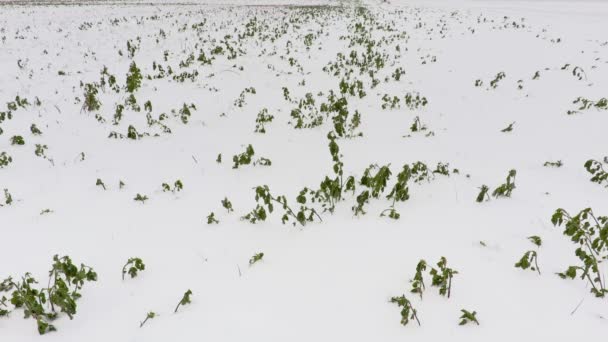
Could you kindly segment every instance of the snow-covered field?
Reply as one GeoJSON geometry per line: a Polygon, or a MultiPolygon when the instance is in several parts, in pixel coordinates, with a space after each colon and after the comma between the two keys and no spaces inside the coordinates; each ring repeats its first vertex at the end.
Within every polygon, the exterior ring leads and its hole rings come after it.
{"type": "Polygon", "coordinates": [[[214,0],[195,2],[73,2],[69,5],[1,1],[0,20],[0,317],[0,341],[433,341],[533,341],[602,340],[608,330],[608,294],[599,298],[605,285],[608,227],[608,173],[608,82],[608,3],[599,1],[395,1],[214,0]],[[54,255],[70,256],[75,265],[86,264],[96,271],[98,280],[85,282],[72,321],[61,309],[55,275],[48,281],[54,255]],[[559,207],[574,216],[587,207],[593,210],[588,227],[569,221],[571,232],[581,233],[583,256],[563,229],[550,221],[559,207]],[[25,272],[39,281],[29,286],[56,297],[53,306],[29,292],[34,316],[58,329],[39,337],[36,318],[24,318],[25,272]],[[447,260],[449,298],[433,285],[431,271],[443,255],[447,260]],[[401,325],[401,308],[390,299],[404,294],[418,318],[401,325]],[[140,257],[146,268],[122,280],[122,268],[130,257],[140,257]],[[423,295],[411,292],[418,262],[426,259],[423,295]],[[585,255],[590,277],[562,279],[556,274],[584,264],[585,255]],[[523,256],[534,257],[540,271],[514,267],[523,256]],[[477,323],[460,324],[461,308],[476,313],[477,323]],[[245,216],[264,208],[268,217],[252,224],[245,216]],[[192,290],[191,302],[174,309],[187,290],[192,290]],[[329,135],[340,148],[336,160],[332,160],[329,135]],[[255,191],[272,197],[273,213],[255,191]],[[476,202],[483,184],[490,190],[476,202]],[[149,311],[157,314],[139,328],[149,311]],[[223,208],[223,199],[230,201],[234,211],[223,208]],[[233,155],[244,163],[234,169],[233,155]],[[491,194],[503,184],[503,196],[491,194]],[[57,311],[56,320],[43,315],[57,311]],[[245,155],[250,144],[256,154],[245,155]]]}

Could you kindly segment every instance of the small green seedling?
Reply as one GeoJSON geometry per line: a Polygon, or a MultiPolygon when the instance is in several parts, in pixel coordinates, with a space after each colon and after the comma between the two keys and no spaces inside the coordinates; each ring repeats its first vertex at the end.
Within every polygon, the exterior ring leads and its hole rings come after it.
{"type": "Polygon", "coordinates": [[[476,317],[476,311],[470,312],[464,309],[461,310],[462,314],[460,317],[461,321],[460,321],[459,325],[465,325],[471,322],[473,322],[479,325],[479,323],[476,317]]]}
{"type": "Polygon", "coordinates": [[[184,294],[182,298],[177,305],[174,311],[176,314],[180,306],[186,305],[191,303],[192,290],[187,290],[184,294]]]}
{"type": "Polygon", "coordinates": [[[122,271],[122,280],[124,280],[127,273],[133,278],[136,277],[139,271],[143,271],[145,269],[145,265],[142,260],[142,259],[135,257],[133,258],[129,258],[125,265],[123,266],[122,271]]]}
{"type": "Polygon", "coordinates": [[[264,253],[262,252],[258,253],[256,253],[251,259],[250,257],[249,264],[250,266],[262,260],[264,256],[264,253]]]}

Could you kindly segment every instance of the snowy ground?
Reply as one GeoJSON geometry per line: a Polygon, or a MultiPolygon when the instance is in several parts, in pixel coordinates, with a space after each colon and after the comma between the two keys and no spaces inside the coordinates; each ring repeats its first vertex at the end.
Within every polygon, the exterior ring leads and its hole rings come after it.
{"type": "Polygon", "coordinates": [[[594,107],[568,116],[581,105],[571,103],[580,96],[595,102],[608,95],[608,2],[406,1],[313,1],[322,7],[285,7],[312,3],[304,0],[239,1],[262,6],[225,6],[216,1],[168,5],[87,3],[91,6],[34,6],[10,1],[0,7],[0,112],[18,95],[30,102],[0,122],[0,152],[12,156],[12,163],[0,168],[0,190],[7,189],[14,203],[0,207],[0,280],[30,272],[44,288],[55,253],[94,267],[99,280],[85,285],[73,320],[62,314],[53,323],[58,331],[39,337],[34,318],[23,319],[22,308],[0,318],[0,341],[404,341],[487,341],[600,339],[608,330],[608,298],[594,298],[587,280],[563,280],[554,274],[580,262],[574,254],[575,246],[549,219],[559,207],[573,214],[590,206],[597,215],[608,215],[608,188],[594,182],[583,166],[588,159],[603,160],[608,153],[608,111],[594,107]],[[361,114],[360,137],[338,139],[345,175],[359,180],[369,164],[390,165],[392,175],[382,197],[365,204],[366,215],[355,216],[351,208],[365,187],[357,183],[355,195],[346,191],[332,214],[309,202],[323,217],[305,225],[282,224],[279,204],[265,222],[253,224],[240,218],[256,207],[254,187],[267,184],[274,195],[284,194],[294,210],[298,193],[305,187],[317,190],[325,176],[334,177],[327,136],[335,113],[319,114],[325,122],[314,128],[295,129],[291,112],[309,92],[319,108],[331,90],[348,101],[349,123],[356,109],[361,114]],[[449,163],[450,176],[435,174],[429,181],[409,182],[409,200],[395,204],[400,220],[379,216],[393,202],[385,199],[404,163],[425,162],[432,171],[438,162],[449,163]],[[442,255],[455,270],[450,299],[440,295],[427,273],[423,300],[409,290],[417,262],[424,258],[432,268],[442,255]],[[373,77],[356,66],[341,67],[339,76],[322,68],[355,50],[360,55],[373,51],[384,63],[373,77]],[[127,100],[126,75],[133,61],[145,77],[134,94],[141,111],[126,107],[120,120],[115,117],[116,107],[127,100]],[[477,203],[475,199],[483,183],[493,189],[504,182],[510,169],[518,170],[512,196],[477,203]],[[410,299],[422,324],[400,325],[400,310],[389,298],[404,294],[410,299]],[[535,249],[528,236],[542,237],[537,259],[543,274],[513,267],[526,251],[535,249]],[[242,153],[250,143],[256,156],[271,159],[272,166],[245,165],[233,170],[232,156],[242,153]],[[141,257],[147,267],[136,278],[121,280],[121,270],[128,257],[141,257]],[[99,110],[83,110],[85,84],[98,84],[99,110]],[[340,95],[340,80],[362,81],[365,96],[340,95]],[[410,110],[403,102],[407,92],[427,97],[428,105],[410,110]],[[275,120],[265,125],[266,134],[255,133],[257,115],[265,107],[275,120]],[[461,308],[476,312],[480,325],[458,326],[461,308]],[[400,108],[382,109],[384,95],[400,97],[400,108]],[[172,312],[187,288],[193,290],[192,303],[172,312]],[[183,181],[183,191],[166,193],[160,184],[183,181]],[[178,113],[185,104],[195,106],[185,124],[178,113]],[[128,126],[148,135],[136,140],[127,138],[128,126]],[[418,133],[409,130],[416,117],[428,128],[418,133]],[[235,210],[229,214],[219,202],[227,196],[235,210]],[[249,258],[262,251],[263,259],[250,267],[249,258]],[[11,145],[12,136],[23,136],[25,145],[11,145]],[[159,316],[138,327],[150,310],[159,316]],[[398,67],[406,71],[398,81],[391,76],[398,67]],[[563,167],[545,167],[544,162],[560,160],[563,167]],[[109,75],[115,75],[118,93],[109,86],[109,75]],[[207,217],[212,211],[220,223],[207,224],[207,217]],[[35,155],[36,145],[48,146],[43,155],[35,155]],[[138,193],[149,197],[145,203],[132,200],[138,193]],[[212,62],[208,65],[198,60],[201,51],[212,62]],[[238,106],[241,92],[255,87],[238,106]],[[502,71],[505,76],[492,87],[490,82],[502,71]],[[129,57],[127,41],[138,46],[129,57]],[[288,88],[292,102],[284,98],[282,87],[288,88]],[[43,134],[33,135],[30,128],[33,123],[43,134]],[[512,132],[500,132],[513,122],[512,132]],[[211,52],[221,45],[225,54],[211,52]],[[113,131],[124,138],[108,138],[113,131]],[[349,46],[353,37],[364,39],[349,46]]]}

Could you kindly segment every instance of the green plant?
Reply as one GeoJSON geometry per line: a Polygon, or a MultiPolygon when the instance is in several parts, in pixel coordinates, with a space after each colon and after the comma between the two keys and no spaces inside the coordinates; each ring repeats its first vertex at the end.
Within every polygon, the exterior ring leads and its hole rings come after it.
{"type": "Polygon", "coordinates": [[[222,205],[227,211],[229,213],[233,211],[232,203],[229,201],[227,197],[225,197],[221,202],[222,205]]]}
{"type": "MultiPolygon", "coordinates": [[[[273,196],[270,191],[267,185],[255,187],[255,199],[257,203],[256,207],[251,212],[240,218],[243,220],[247,220],[251,223],[255,223],[258,221],[265,221],[268,215],[274,211],[274,203],[278,203],[284,212],[281,218],[283,224],[287,223],[290,219],[294,220],[293,224],[299,223],[301,226],[305,226],[307,222],[312,222],[315,216],[321,219],[317,212],[313,209],[302,205],[300,209],[296,214],[288,204],[285,196],[273,196]]],[[[303,194],[301,192],[296,201],[301,204],[305,204],[305,200],[302,199],[303,194]]]]}
{"type": "Polygon", "coordinates": [[[257,133],[266,133],[265,124],[269,123],[273,121],[274,117],[273,115],[268,114],[268,110],[264,107],[257,115],[256,122],[256,126],[254,132],[257,133]]]}
{"type": "Polygon", "coordinates": [[[608,172],[604,170],[603,165],[600,161],[594,160],[592,159],[587,161],[584,165],[585,169],[592,175],[591,181],[600,184],[605,183],[605,187],[608,187],[608,172]]]}
{"type": "Polygon", "coordinates": [[[35,147],[35,151],[34,151],[36,156],[46,158],[45,153],[45,152],[48,148],[47,145],[36,144],[35,147]]]}
{"type": "Polygon", "coordinates": [[[548,167],[561,167],[563,164],[561,160],[559,160],[555,162],[548,161],[543,164],[543,166],[548,167]]]}
{"type": "Polygon", "coordinates": [[[410,127],[411,132],[417,132],[422,131],[427,129],[427,127],[423,124],[421,122],[419,116],[416,116],[411,126],[410,127]]]}
{"type": "Polygon", "coordinates": [[[510,197],[513,190],[516,188],[515,183],[516,170],[512,169],[513,170],[510,170],[506,179],[506,182],[502,184],[495,189],[492,194],[495,198],[500,197],[510,197]]]}
{"type": "Polygon", "coordinates": [[[218,221],[215,217],[215,215],[212,211],[207,217],[207,224],[219,224],[219,219],[218,221]]]}
{"type": "Polygon", "coordinates": [[[137,193],[136,197],[134,199],[135,201],[139,201],[143,203],[146,203],[144,202],[149,199],[148,198],[146,195],[142,195],[138,193],[137,193]]]}
{"type": "Polygon", "coordinates": [[[151,319],[155,318],[156,314],[156,313],[151,311],[149,312],[148,312],[145,319],[141,322],[140,323],[140,328],[150,319],[151,319]]]}
{"type": "Polygon", "coordinates": [[[162,186],[163,192],[167,192],[170,191],[174,193],[183,190],[183,183],[179,179],[174,182],[173,188],[167,183],[162,183],[161,188],[162,186]]]}
{"type": "Polygon", "coordinates": [[[447,295],[447,298],[450,298],[451,291],[452,281],[453,276],[459,273],[457,271],[447,267],[447,261],[445,257],[441,257],[439,262],[436,264],[439,269],[432,268],[430,272],[432,277],[432,281],[431,285],[439,287],[439,294],[445,296],[447,295]]]}
{"type": "Polygon", "coordinates": [[[140,70],[137,66],[135,62],[132,62],[130,65],[129,70],[127,74],[126,81],[126,88],[127,92],[131,93],[135,92],[139,87],[140,89],[142,78],[143,78],[140,70]]]}
{"type": "Polygon", "coordinates": [[[414,278],[409,282],[412,284],[412,288],[410,291],[411,293],[415,293],[419,294],[421,299],[422,299],[423,293],[425,289],[425,286],[423,277],[423,273],[427,268],[427,264],[425,260],[421,259],[418,263],[416,267],[416,272],[414,278]]]}
{"type": "Polygon", "coordinates": [[[106,189],[106,187],[104,183],[101,179],[98,178],[96,182],[96,186],[101,186],[105,191],[106,189]]]}
{"type": "Polygon", "coordinates": [[[591,292],[597,297],[604,297],[608,292],[600,266],[602,262],[608,259],[608,216],[595,216],[590,207],[584,209],[574,216],[572,216],[566,211],[560,208],[552,215],[551,220],[554,226],[564,226],[563,234],[570,237],[571,241],[577,246],[575,253],[576,257],[580,260],[581,265],[569,266],[567,270],[557,274],[563,279],[569,278],[573,279],[581,272],[580,279],[587,279],[589,283],[592,287],[591,292]]]}
{"type": "Polygon", "coordinates": [[[9,165],[12,161],[12,157],[5,152],[1,152],[0,155],[0,168],[3,168],[9,165]]]}
{"type": "MultiPolygon", "coordinates": [[[[82,264],[78,268],[67,255],[59,258],[57,254],[53,258],[52,268],[49,273],[48,287],[40,289],[34,287],[38,282],[28,272],[18,282],[9,277],[0,283],[0,292],[13,290],[10,301],[15,309],[23,308],[25,318],[33,317],[36,321],[38,331],[41,335],[57,329],[50,322],[58,317],[59,312],[65,312],[71,320],[76,313],[77,306],[76,302],[81,296],[80,292],[85,282],[96,281],[97,275],[92,268],[82,264]]],[[[1,304],[6,307],[6,299],[2,296],[1,304]]]]}
{"type": "MultiPolygon", "coordinates": [[[[519,261],[515,263],[515,267],[524,270],[529,268],[533,271],[537,271],[540,276],[541,272],[539,266],[538,267],[537,251],[531,250],[525,252],[519,261]]],[[[531,236],[527,238],[538,248],[542,245],[542,241],[540,237],[536,236],[531,236]]]]}
{"type": "Polygon", "coordinates": [[[478,202],[480,203],[487,199],[488,201],[490,198],[488,192],[489,191],[489,187],[485,185],[483,185],[479,188],[480,190],[480,191],[476,198],[476,202],[478,202]]]}
{"type": "Polygon", "coordinates": [[[515,122],[510,123],[506,128],[505,128],[500,131],[504,133],[508,132],[511,132],[513,129],[513,125],[514,127],[515,122]]]}
{"type": "Polygon", "coordinates": [[[499,72],[495,77],[490,83],[490,86],[493,88],[497,88],[498,84],[498,82],[506,77],[506,74],[503,72],[499,72]]]}
{"type": "Polygon", "coordinates": [[[216,161],[218,164],[222,162],[222,155],[223,154],[219,153],[216,159],[216,161]]]}
{"type": "Polygon", "coordinates": [[[8,190],[9,189],[4,189],[5,201],[5,205],[11,205],[13,201],[12,196],[8,190]]]}
{"type": "Polygon", "coordinates": [[[33,135],[41,135],[42,133],[38,128],[35,123],[30,126],[30,130],[33,135]]]}
{"type": "Polygon", "coordinates": [[[410,320],[415,319],[419,326],[421,325],[420,321],[417,315],[417,311],[412,305],[410,301],[403,295],[399,297],[392,297],[390,301],[391,303],[395,303],[402,308],[401,313],[401,324],[405,326],[409,323],[410,320]]]}
{"type": "Polygon", "coordinates": [[[24,140],[22,136],[14,136],[10,138],[11,145],[23,145],[25,144],[24,140]]]}
{"type": "Polygon", "coordinates": [[[142,260],[143,259],[136,257],[132,257],[134,258],[129,258],[125,264],[122,269],[122,278],[123,282],[127,273],[132,277],[130,278],[135,278],[137,275],[139,271],[143,271],[145,269],[145,265],[142,260]]]}
{"type": "Polygon", "coordinates": [[[83,104],[82,109],[88,112],[94,111],[100,109],[101,105],[100,101],[97,98],[98,90],[95,84],[88,83],[84,85],[84,100],[83,104]]]}
{"type": "Polygon", "coordinates": [[[249,265],[252,265],[263,259],[264,255],[264,253],[260,252],[261,253],[257,253],[252,256],[249,261],[249,265]]]}
{"type": "Polygon", "coordinates": [[[176,314],[180,306],[183,306],[191,303],[191,301],[192,291],[188,289],[184,294],[182,298],[178,303],[174,311],[176,314]]]}
{"type": "Polygon", "coordinates": [[[470,312],[464,309],[461,309],[462,314],[460,317],[461,321],[460,321],[459,325],[465,325],[471,322],[473,322],[479,325],[479,323],[476,317],[476,311],[470,312]]]}
{"type": "Polygon", "coordinates": [[[237,168],[241,165],[247,165],[251,164],[252,160],[253,155],[254,156],[255,152],[251,144],[249,144],[244,152],[240,154],[236,155],[233,156],[233,163],[234,161],[233,169],[237,168]]]}

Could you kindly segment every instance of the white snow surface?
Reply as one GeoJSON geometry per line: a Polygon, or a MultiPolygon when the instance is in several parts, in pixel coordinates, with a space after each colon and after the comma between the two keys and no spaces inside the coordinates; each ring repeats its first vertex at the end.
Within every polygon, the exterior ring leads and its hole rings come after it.
{"type": "Polygon", "coordinates": [[[602,340],[608,330],[608,299],[594,298],[585,280],[563,280],[554,274],[577,262],[573,245],[549,219],[558,207],[574,213],[590,206],[598,215],[608,215],[608,189],[590,181],[583,163],[608,156],[608,111],[593,109],[567,116],[578,96],[596,100],[608,95],[608,2],[415,1],[313,1],[330,7],[309,8],[279,6],[312,4],[301,0],[217,1],[184,4],[96,3],[61,5],[8,2],[0,7],[0,109],[18,95],[31,103],[0,124],[0,151],[11,155],[14,162],[0,170],[0,189],[9,189],[15,203],[0,207],[0,280],[30,272],[45,286],[53,254],[65,255],[95,268],[100,279],[85,286],[73,321],[62,314],[54,323],[58,331],[39,337],[33,318],[25,319],[19,309],[0,319],[0,341],[384,341],[535,341],[602,340]],[[296,105],[283,99],[282,86],[297,100],[312,92],[320,105],[331,88],[338,93],[340,78],[322,70],[339,53],[349,55],[348,40],[340,40],[357,20],[355,5],[365,6],[380,24],[391,24],[397,31],[373,30],[374,39],[406,33],[381,47],[389,56],[374,89],[367,75],[352,75],[364,81],[366,97],[347,96],[349,111],[360,111],[362,138],[338,139],[346,174],[359,178],[369,164],[392,165],[391,185],[403,164],[422,161],[433,167],[440,161],[461,172],[410,185],[410,200],[397,204],[400,220],[378,217],[391,201],[372,198],[363,216],[353,216],[354,195],[346,193],[333,214],[322,213],[323,221],[301,226],[281,223],[280,208],[264,222],[252,224],[239,218],[255,207],[253,186],[268,185],[273,194],[285,194],[291,205],[302,187],[317,188],[320,181],[333,173],[326,135],[332,128],[331,118],[313,129],[294,129],[290,112],[296,105]],[[123,87],[130,62],[135,61],[145,75],[154,75],[153,61],[176,73],[198,70],[196,80],[146,79],[135,93],[141,112],[126,109],[119,125],[112,125],[115,106],[127,97],[125,91],[100,90],[101,109],[88,113],[82,109],[83,83],[98,82],[104,65],[123,87]],[[219,54],[210,66],[196,61],[183,69],[178,64],[200,50],[207,52],[228,34],[234,39],[255,16],[264,35],[284,26],[287,32],[275,41],[247,38],[235,60],[219,54]],[[429,280],[422,300],[409,291],[416,264],[423,258],[433,267],[442,255],[456,271],[450,299],[440,296],[429,280]],[[512,197],[475,203],[480,185],[499,186],[512,168],[518,172],[512,197]],[[381,109],[383,94],[402,96],[415,91],[429,99],[426,108],[381,109]],[[514,263],[533,246],[526,238],[540,235],[539,264],[543,274],[514,268],[514,263]],[[259,155],[272,159],[272,166],[232,166],[231,159],[250,143],[259,155]],[[400,325],[400,309],[388,299],[403,294],[412,300],[422,324],[400,325]],[[151,100],[153,118],[167,112],[171,135],[147,125],[143,103],[151,100]],[[136,278],[121,280],[121,269],[128,257],[141,257],[147,266],[136,278]],[[107,138],[112,130],[126,135],[129,124],[153,135],[136,140],[107,138]],[[254,133],[256,116],[265,107],[274,117],[264,134],[254,133]],[[170,113],[187,103],[197,106],[186,125],[170,113]],[[480,325],[458,325],[461,308],[477,312],[480,325]],[[435,136],[408,132],[416,115],[435,136]],[[185,186],[179,193],[162,192],[161,184],[180,179],[185,186]],[[192,303],[172,312],[185,290],[193,290],[192,303]],[[246,87],[254,87],[257,94],[246,94],[243,108],[233,104],[246,87]],[[133,58],[127,56],[127,40],[135,41],[142,38],[133,58]],[[48,145],[47,159],[34,155],[36,144],[48,145]],[[236,211],[228,214],[219,202],[227,196],[236,211]],[[494,90],[488,85],[499,71],[506,75],[494,90]],[[390,77],[397,66],[406,70],[399,82],[390,77]],[[575,65],[586,71],[582,81],[571,74],[575,65]],[[263,260],[249,267],[249,258],[263,251],[263,260]],[[22,135],[26,145],[10,145],[13,135],[22,135]],[[543,167],[543,162],[562,160],[561,168],[543,167]],[[148,310],[159,315],[139,327],[148,310]],[[43,132],[39,137],[29,133],[32,122],[43,132]],[[306,50],[304,35],[314,34],[312,46],[306,50]],[[208,225],[208,213],[214,212],[220,223],[208,225]],[[132,200],[139,193],[150,197],[144,204],[132,200]],[[514,121],[513,132],[500,131],[514,121]],[[95,185],[99,177],[108,190],[95,185]],[[215,163],[220,152],[224,162],[215,163]]]}

